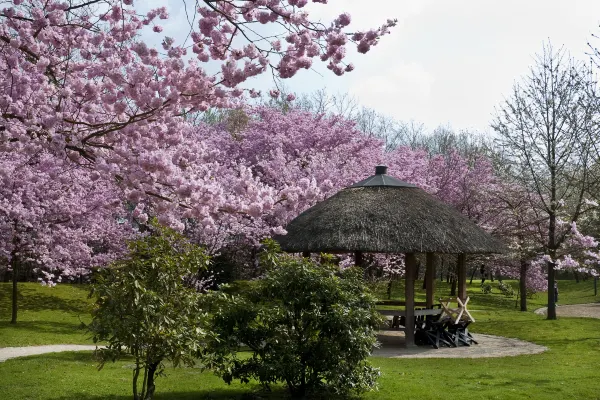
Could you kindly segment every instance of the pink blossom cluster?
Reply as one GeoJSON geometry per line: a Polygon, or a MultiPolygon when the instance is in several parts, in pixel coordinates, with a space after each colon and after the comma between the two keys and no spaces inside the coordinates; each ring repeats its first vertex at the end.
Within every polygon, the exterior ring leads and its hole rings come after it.
{"type": "MultiPolygon", "coordinates": [[[[237,209],[236,199],[230,198],[223,200],[211,185],[211,173],[205,166],[203,172],[194,172],[197,180],[186,184],[177,172],[185,169],[185,162],[198,162],[191,154],[170,154],[172,147],[179,145],[182,150],[190,141],[185,121],[189,114],[216,108],[227,108],[237,104],[246,89],[240,86],[250,78],[270,70],[276,77],[289,78],[299,69],[309,67],[316,57],[328,62],[338,70],[344,59],[346,38],[356,34],[344,32],[351,18],[345,13],[329,25],[311,21],[308,14],[302,10],[307,1],[262,0],[252,1],[223,0],[200,2],[197,10],[200,17],[190,33],[192,58],[188,52],[189,48],[166,36],[159,47],[150,46],[139,38],[149,28],[158,34],[162,29],[158,23],[170,17],[164,6],[140,15],[133,0],[74,1],[50,0],[22,0],[4,3],[0,17],[0,152],[17,152],[30,156],[43,151],[61,161],[66,158],[77,164],[96,169],[101,174],[129,185],[129,199],[134,202],[148,196],[191,208],[185,215],[210,222],[211,210],[189,205],[216,197],[226,210],[259,213],[258,208],[237,209]],[[263,24],[283,28],[283,33],[268,40],[254,34],[256,25],[263,24]],[[220,74],[207,73],[205,62],[220,64],[220,74]]],[[[368,32],[359,40],[363,47],[375,45],[394,23],[390,21],[383,26],[368,32]]],[[[249,172],[240,169],[236,173],[243,182],[249,172]]],[[[158,203],[168,212],[173,207],[158,203]]],[[[212,150],[200,149],[203,155],[212,150]]],[[[250,89],[251,97],[258,92],[250,89]]]]}
{"type": "MultiPolygon", "coordinates": [[[[255,180],[253,184],[261,186],[261,203],[253,206],[253,213],[240,213],[228,216],[226,221],[214,219],[219,228],[219,240],[210,235],[214,232],[201,231],[202,241],[224,243],[228,237],[245,237],[254,242],[277,231],[301,212],[341,189],[374,173],[374,165],[385,163],[393,176],[419,186],[443,200],[457,207],[476,222],[485,224],[494,222],[486,211],[491,197],[491,188],[499,184],[488,161],[483,159],[469,161],[457,154],[429,156],[424,150],[401,147],[387,154],[380,141],[366,136],[351,122],[336,116],[317,115],[293,109],[284,113],[274,108],[259,107],[242,109],[248,115],[246,127],[233,133],[227,129],[227,123],[215,126],[203,125],[195,127],[198,142],[213,150],[215,161],[221,165],[236,165],[247,169],[255,180]]],[[[228,190],[235,186],[227,185],[228,190]]]]}
{"type": "Polygon", "coordinates": [[[67,281],[86,276],[92,267],[105,265],[123,252],[125,239],[133,234],[126,217],[118,188],[111,182],[100,178],[97,172],[76,167],[70,163],[57,163],[54,157],[44,152],[30,156],[17,153],[0,153],[0,256],[2,268],[33,268],[42,282],[52,284],[57,279],[67,281]]]}

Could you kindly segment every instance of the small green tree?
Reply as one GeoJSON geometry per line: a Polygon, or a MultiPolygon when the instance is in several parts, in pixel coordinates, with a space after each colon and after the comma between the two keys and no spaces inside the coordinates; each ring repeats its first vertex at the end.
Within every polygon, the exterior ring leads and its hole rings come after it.
{"type": "Polygon", "coordinates": [[[207,318],[200,306],[201,295],[193,286],[193,278],[199,270],[207,268],[210,260],[202,249],[190,243],[182,236],[170,229],[154,224],[152,233],[129,244],[129,256],[98,272],[90,296],[95,298],[92,321],[88,326],[95,342],[107,342],[106,347],[102,346],[97,351],[100,360],[99,369],[108,361],[115,361],[127,353],[135,358],[133,373],[133,400],[152,400],[155,390],[155,378],[164,372],[164,361],[170,361],[176,366],[180,364],[190,365],[194,363],[193,352],[197,352],[207,334],[203,329],[207,318]]]}
{"type": "Polygon", "coordinates": [[[255,378],[268,388],[271,383],[285,382],[292,396],[301,397],[308,393],[323,392],[339,394],[357,393],[374,388],[380,372],[366,361],[376,342],[376,332],[382,319],[375,309],[374,299],[368,292],[362,280],[362,272],[354,270],[340,271],[333,267],[316,263],[310,260],[267,252],[262,260],[272,264],[264,278],[257,281],[243,294],[226,297],[213,312],[213,329],[219,340],[213,341],[208,352],[214,358],[211,363],[217,373],[229,384],[234,378],[246,383],[255,378]],[[237,352],[243,346],[249,347],[253,353],[251,357],[238,357],[237,352]]]}

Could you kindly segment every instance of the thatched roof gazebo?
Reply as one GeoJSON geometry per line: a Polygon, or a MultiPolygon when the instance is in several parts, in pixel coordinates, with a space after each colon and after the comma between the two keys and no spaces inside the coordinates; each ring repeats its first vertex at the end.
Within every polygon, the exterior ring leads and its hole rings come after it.
{"type": "Polygon", "coordinates": [[[406,268],[406,344],[414,343],[413,327],[414,303],[414,283],[416,271],[415,253],[426,253],[426,275],[427,305],[432,307],[435,279],[436,253],[458,254],[458,297],[466,300],[466,254],[501,253],[505,251],[504,245],[455,209],[414,185],[396,179],[387,175],[387,166],[377,166],[375,175],[342,190],[305,211],[289,223],[286,229],[289,233],[276,238],[284,251],[307,254],[315,252],[344,253],[351,252],[355,254],[357,265],[362,265],[362,253],[404,253],[406,268]]]}

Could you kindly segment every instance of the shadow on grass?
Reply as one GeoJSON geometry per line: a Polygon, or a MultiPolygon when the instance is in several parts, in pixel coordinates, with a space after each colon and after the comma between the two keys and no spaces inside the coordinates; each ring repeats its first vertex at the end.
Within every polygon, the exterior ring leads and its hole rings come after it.
{"type": "MultiPolygon", "coordinates": [[[[264,400],[269,400],[288,399],[287,393],[282,390],[270,393],[266,392],[255,392],[245,389],[233,388],[229,389],[228,388],[217,390],[202,390],[190,392],[177,392],[161,393],[159,388],[154,397],[155,400],[264,400]]],[[[133,396],[129,395],[110,396],[104,395],[91,395],[88,393],[73,393],[68,395],[55,398],[59,400],[131,400],[133,396]]],[[[311,399],[309,396],[307,399],[311,399]]]]}
{"type": "MultiPolygon", "coordinates": [[[[19,311],[52,311],[59,310],[64,312],[81,313],[89,313],[89,305],[79,299],[66,299],[48,291],[44,292],[40,292],[37,288],[33,288],[29,286],[20,285],[18,289],[18,301],[19,311]]],[[[9,290],[2,290],[0,293],[0,304],[3,304],[0,308],[0,319],[10,315],[11,303],[11,298],[9,290]]]]}
{"type": "Polygon", "coordinates": [[[0,332],[3,331],[8,332],[12,330],[17,331],[31,331],[37,334],[44,333],[49,333],[58,335],[65,334],[75,334],[80,333],[85,336],[86,332],[79,323],[58,322],[46,321],[18,321],[17,324],[11,324],[7,321],[0,321],[0,332]]]}
{"type": "MultiPolygon", "coordinates": [[[[202,390],[190,392],[178,392],[160,393],[158,390],[154,398],[156,400],[283,400],[292,399],[285,389],[278,389],[271,392],[239,388],[225,388],[217,390],[202,390]]],[[[55,398],[59,400],[129,400],[133,397],[132,395],[108,396],[96,396],[85,393],[74,393],[66,396],[55,398]]],[[[343,397],[327,395],[308,395],[302,399],[309,400],[345,400],[356,399],[356,397],[343,397]]]]}

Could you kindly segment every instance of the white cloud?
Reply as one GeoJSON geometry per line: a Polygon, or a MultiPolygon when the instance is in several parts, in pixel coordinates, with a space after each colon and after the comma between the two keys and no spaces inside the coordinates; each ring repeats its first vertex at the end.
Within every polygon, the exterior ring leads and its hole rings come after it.
{"type": "Polygon", "coordinates": [[[412,119],[421,120],[427,116],[425,112],[418,111],[425,109],[431,100],[432,89],[435,79],[423,66],[416,63],[397,63],[379,73],[359,81],[350,88],[350,93],[358,98],[361,104],[389,115],[394,115],[403,119],[412,119]]]}
{"type": "MultiPolygon", "coordinates": [[[[285,83],[291,91],[307,93],[326,86],[331,92],[349,92],[357,95],[365,105],[400,119],[416,119],[431,127],[441,124],[450,124],[457,128],[472,128],[487,130],[494,108],[510,90],[513,83],[526,73],[533,62],[533,54],[541,50],[544,41],[550,39],[557,48],[563,45],[579,58],[586,57],[587,44],[593,32],[599,33],[600,2],[593,0],[506,0],[502,1],[462,0],[445,1],[421,0],[329,0],[329,5],[311,4],[309,10],[312,16],[328,22],[343,12],[350,12],[353,20],[351,29],[363,30],[379,26],[389,18],[398,18],[400,24],[365,56],[350,52],[348,60],[355,64],[356,70],[339,78],[323,67],[315,67],[318,72],[304,71],[285,83]]],[[[181,0],[143,0],[153,5],[167,4],[173,18],[165,24],[164,34],[180,38],[185,37],[189,28],[183,12],[181,0]]],[[[264,91],[274,86],[267,75],[249,83],[264,91]]]]}

